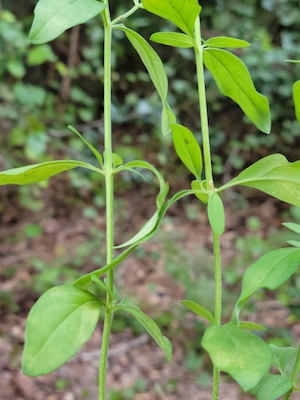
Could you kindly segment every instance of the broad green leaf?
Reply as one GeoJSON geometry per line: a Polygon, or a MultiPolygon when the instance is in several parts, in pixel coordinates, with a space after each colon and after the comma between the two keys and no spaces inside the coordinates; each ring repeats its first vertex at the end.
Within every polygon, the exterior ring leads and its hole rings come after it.
{"type": "Polygon", "coordinates": [[[260,380],[270,367],[272,358],[272,353],[270,347],[259,337],[252,333],[243,330],[233,325],[225,325],[221,326],[211,325],[205,332],[202,341],[202,347],[209,353],[215,367],[231,375],[244,390],[249,390],[256,386],[260,380]]]}
{"type": "Polygon", "coordinates": [[[271,290],[275,289],[287,280],[295,271],[300,263],[300,249],[294,248],[283,248],[281,249],[274,250],[262,256],[254,263],[248,267],[242,278],[242,290],[233,312],[233,319],[237,321],[241,309],[256,291],[262,288],[266,288],[271,290]]]}
{"type": "Polygon", "coordinates": [[[267,328],[260,324],[255,323],[247,321],[239,321],[238,325],[239,327],[239,328],[252,330],[263,331],[267,331],[267,328]]]}
{"type": "Polygon", "coordinates": [[[25,335],[25,345],[22,362],[22,369],[23,373],[29,376],[37,376],[47,374],[55,370],[61,366],[78,352],[81,347],[91,336],[97,324],[100,313],[101,303],[98,298],[89,292],[70,286],[59,286],[51,289],[44,293],[34,305],[29,314],[27,321],[25,335]]]}
{"type": "Polygon", "coordinates": [[[252,187],[262,191],[272,196],[288,203],[300,207],[300,161],[290,163],[282,154],[274,154],[261,159],[244,170],[235,178],[218,189],[218,192],[235,185],[240,185],[252,187]]]}
{"type": "Polygon", "coordinates": [[[170,132],[170,124],[176,122],[176,118],[168,103],[167,99],[168,91],[168,82],[165,70],[162,61],[158,55],[145,39],[136,32],[128,28],[121,24],[114,26],[114,29],[118,29],[124,31],[127,37],[139,55],[141,59],[148,71],[150,77],[161,99],[163,108],[162,113],[162,131],[165,136],[170,132]]]}
{"type": "Polygon", "coordinates": [[[243,40],[230,37],[220,36],[218,37],[214,37],[209,39],[205,41],[203,45],[208,47],[227,48],[238,48],[249,47],[250,45],[249,43],[243,40]]]}
{"type": "Polygon", "coordinates": [[[137,319],[152,337],[164,352],[167,360],[171,362],[172,356],[172,346],[169,340],[164,336],[162,334],[159,328],[155,322],[148,316],[144,313],[126,296],[124,296],[121,302],[117,305],[115,309],[120,309],[125,311],[132,315],[136,319],[137,319]]]}
{"type": "Polygon", "coordinates": [[[298,121],[299,123],[300,121],[300,80],[299,80],[295,82],[293,86],[293,97],[295,110],[295,114],[298,121]]]}
{"type": "Polygon", "coordinates": [[[193,39],[194,26],[196,19],[200,13],[201,8],[197,0],[142,0],[142,4],[146,10],[170,21],[193,39]]]}
{"type": "Polygon", "coordinates": [[[93,153],[98,161],[101,167],[103,168],[103,160],[102,156],[95,147],[88,142],[73,126],[69,125],[68,124],[68,128],[80,138],[85,144],[93,153]]]}
{"type": "Polygon", "coordinates": [[[288,377],[287,373],[287,369],[292,360],[296,357],[297,353],[297,349],[293,347],[277,347],[276,345],[270,344],[270,347],[272,351],[273,355],[273,359],[272,364],[283,376],[288,377]]]}
{"type": "Polygon", "coordinates": [[[291,381],[284,376],[271,374],[266,374],[262,379],[257,386],[257,387],[251,392],[257,396],[257,400],[275,400],[280,398],[291,389],[293,385],[291,381]]]}
{"type": "Polygon", "coordinates": [[[182,300],[181,303],[190,310],[194,313],[200,316],[205,319],[212,324],[215,323],[215,319],[213,315],[211,314],[209,310],[208,310],[204,307],[193,301],[186,300],[182,300]]]}
{"type": "Polygon", "coordinates": [[[220,237],[223,233],[225,229],[225,218],[224,207],[221,199],[217,193],[215,192],[209,197],[208,202],[208,210],[207,208],[209,222],[213,231],[220,237]]]}
{"type": "Polygon", "coordinates": [[[194,46],[193,42],[190,37],[185,34],[176,32],[158,32],[160,33],[155,33],[151,35],[150,40],[157,43],[174,47],[183,48],[190,48],[194,46]]]}
{"type": "Polygon", "coordinates": [[[72,160],[57,160],[55,161],[51,161],[12,169],[0,172],[0,185],[13,184],[22,185],[40,182],[58,174],[62,172],[67,171],[73,169],[77,167],[81,167],[89,169],[97,172],[103,175],[103,171],[91,165],[84,162],[72,160]]]}
{"type": "Polygon", "coordinates": [[[31,43],[40,44],[53,40],[66,30],[76,25],[85,23],[87,21],[102,12],[106,6],[103,3],[96,0],[39,0],[34,10],[34,19],[29,36],[31,43]]]}
{"type": "Polygon", "coordinates": [[[267,98],[256,91],[255,87],[249,72],[246,66],[239,58],[225,50],[208,48],[204,50],[203,57],[205,65],[214,77],[218,87],[222,94],[229,97],[238,104],[251,121],[264,133],[269,133],[271,128],[270,112],[267,98]]]}
{"type": "Polygon", "coordinates": [[[300,224],[298,224],[291,222],[285,222],[287,223],[283,223],[281,224],[294,232],[297,232],[295,233],[300,234],[300,224]]]}
{"type": "Polygon", "coordinates": [[[197,179],[201,179],[202,167],[202,156],[201,151],[199,145],[192,132],[187,128],[181,125],[177,124],[171,124],[172,137],[175,149],[178,156],[183,163],[188,169],[197,179]]]}

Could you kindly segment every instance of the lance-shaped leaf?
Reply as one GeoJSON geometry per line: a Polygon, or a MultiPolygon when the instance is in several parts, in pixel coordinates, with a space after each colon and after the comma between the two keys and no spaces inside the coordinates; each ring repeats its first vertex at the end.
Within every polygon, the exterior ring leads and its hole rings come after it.
{"type": "Polygon", "coordinates": [[[193,301],[187,300],[182,300],[181,303],[190,310],[196,314],[207,320],[207,321],[211,323],[215,323],[215,319],[211,312],[204,307],[193,301]]]}
{"type": "Polygon", "coordinates": [[[171,124],[172,137],[175,149],[178,156],[183,163],[188,169],[197,179],[201,179],[202,167],[202,156],[200,148],[198,143],[195,137],[191,131],[187,128],[181,125],[177,124],[171,124]]]}
{"type": "Polygon", "coordinates": [[[200,14],[201,8],[197,0],[142,0],[142,3],[145,9],[150,12],[168,20],[178,27],[192,38],[193,38],[194,26],[196,18],[200,14]]]}
{"type": "Polygon", "coordinates": [[[0,185],[13,184],[22,185],[40,182],[60,173],[66,171],[73,169],[77,167],[81,167],[89,169],[97,172],[103,174],[102,170],[84,162],[72,160],[57,160],[55,161],[51,161],[12,169],[0,172],[0,185]]]}
{"type": "Polygon", "coordinates": [[[161,99],[163,108],[162,113],[162,131],[165,136],[170,132],[170,124],[176,122],[176,118],[168,103],[167,99],[168,89],[168,82],[166,73],[162,62],[159,56],[144,38],[136,32],[121,24],[119,25],[115,25],[113,29],[118,29],[124,31],[127,37],[139,55],[141,59],[148,71],[150,77],[161,99]]]}
{"type": "Polygon", "coordinates": [[[293,96],[295,111],[296,117],[299,123],[300,121],[300,80],[299,80],[295,82],[293,86],[293,96]]]}
{"type": "Polygon", "coordinates": [[[205,65],[213,76],[222,94],[229,97],[237,103],[252,122],[264,133],[269,133],[271,126],[269,105],[266,97],[257,92],[255,88],[249,72],[244,63],[236,56],[224,50],[218,49],[213,49],[209,48],[204,50],[203,57],[205,65]]]}
{"type": "Polygon", "coordinates": [[[266,288],[271,290],[275,289],[287,280],[295,271],[300,263],[300,249],[296,248],[282,248],[270,252],[261,257],[254,263],[248,267],[242,278],[242,290],[233,312],[233,320],[237,321],[240,311],[245,304],[256,291],[262,288],[266,288]]]}
{"type": "Polygon", "coordinates": [[[251,45],[247,42],[243,40],[230,37],[222,36],[218,36],[220,37],[214,37],[209,39],[205,41],[203,45],[206,47],[229,48],[241,48],[250,46],[251,45]]]}
{"type": "Polygon", "coordinates": [[[285,222],[287,223],[283,223],[281,224],[294,232],[297,232],[295,233],[300,234],[300,224],[298,224],[291,222],[285,222]]]}
{"type": "Polygon", "coordinates": [[[293,205],[300,207],[300,161],[290,163],[282,154],[274,154],[263,158],[253,164],[240,173],[237,177],[227,183],[218,189],[218,192],[235,185],[240,185],[252,187],[262,191],[274,197],[293,205]]]}
{"type": "Polygon", "coordinates": [[[34,20],[30,31],[29,38],[32,43],[37,44],[48,42],[56,38],[66,30],[76,25],[85,23],[87,21],[102,12],[106,6],[103,3],[96,0],[39,0],[34,11],[34,20]]]}
{"type": "Polygon", "coordinates": [[[34,305],[29,314],[27,321],[25,335],[25,345],[22,362],[22,371],[29,376],[37,376],[47,374],[55,370],[61,366],[72,357],[91,336],[96,326],[100,315],[101,303],[97,297],[86,291],[70,286],[59,286],[51,289],[44,293],[34,305]]]}
{"type": "Polygon", "coordinates": [[[221,199],[217,193],[215,192],[209,197],[208,202],[208,210],[207,208],[209,222],[213,231],[220,237],[223,233],[225,229],[225,216],[223,203],[221,199]]]}
{"type": "Polygon", "coordinates": [[[176,32],[159,32],[151,35],[150,40],[157,43],[174,47],[183,48],[190,48],[194,46],[193,42],[189,36],[185,34],[176,32]]]}
{"type": "Polygon", "coordinates": [[[140,310],[126,295],[118,305],[117,305],[115,309],[120,309],[125,311],[132,315],[136,319],[137,319],[152,337],[164,352],[167,360],[171,362],[172,356],[172,346],[169,340],[164,336],[162,334],[159,328],[155,322],[147,315],[140,310]]]}
{"type": "Polygon", "coordinates": [[[251,392],[256,395],[257,400],[275,400],[280,398],[291,389],[293,385],[290,379],[280,375],[270,374],[266,374],[261,380],[257,386],[251,392]]]}
{"type": "Polygon", "coordinates": [[[202,347],[209,353],[213,363],[216,368],[231,375],[244,390],[249,390],[256,386],[263,376],[271,366],[272,354],[270,347],[261,338],[234,325],[225,325],[221,326],[211,325],[205,332],[202,341],[202,347]]]}

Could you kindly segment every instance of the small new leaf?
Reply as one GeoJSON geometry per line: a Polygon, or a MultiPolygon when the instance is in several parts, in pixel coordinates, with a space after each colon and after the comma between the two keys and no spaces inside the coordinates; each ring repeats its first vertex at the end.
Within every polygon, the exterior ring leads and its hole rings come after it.
{"type": "Polygon", "coordinates": [[[182,300],[181,303],[190,310],[196,314],[207,320],[209,322],[213,324],[214,322],[215,324],[215,319],[213,315],[211,314],[209,310],[208,310],[204,307],[193,301],[186,300],[182,300]]]}
{"type": "Polygon", "coordinates": [[[84,23],[102,12],[106,7],[103,3],[96,0],[39,0],[34,11],[35,17],[30,31],[29,38],[32,44],[41,44],[51,41],[57,37],[66,30],[76,25],[84,23]]]}
{"type": "Polygon", "coordinates": [[[208,210],[207,208],[209,222],[213,231],[220,237],[223,233],[225,229],[225,216],[224,207],[221,199],[217,193],[215,192],[209,197],[208,202],[208,210]]]}
{"type": "Polygon", "coordinates": [[[293,86],[293,97],[295,110],[295,114],[298,121],[299,123],[300,121],[300,80],[299,80],[295,82],[293,86]]]}

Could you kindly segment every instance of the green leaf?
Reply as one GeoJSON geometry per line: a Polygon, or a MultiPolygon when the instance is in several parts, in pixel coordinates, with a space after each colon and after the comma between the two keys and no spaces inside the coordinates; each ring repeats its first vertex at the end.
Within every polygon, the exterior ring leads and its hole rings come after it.
{"type": "Polygon", "coordinates": [[[225,229],[225,218],[224,207],[221,199],[217,193],[215,192],[209,197],[208,202],[208,210],[207,208],[209,222],[213,231],[220,237],[223,233],[225,229]]]}
{"type": "Polygon", "coordinates": [[[28,317],[25,334],[25,345],[22,362],[22,369],[23,373],[29,376],[37,376],[47,374],[55,370],[61,366],[72,357],[91,336],[97,324],[100,313],[101,303],[96,296],[86,291],[70,286],[59,286],[51,289],[44,293],[34,305],[31,310],[28,317]]]}
{"type": "Polygon", "coordinates": [[[186,300],[182,300],[181,303],[194,313],[200,316],[205,319],[212,324],[215,323],[215,319],[213,315],[211,314],[209,310],[208,310],[204,307],[193,301],[186,300]]]}
{"type": "Polygon", "coordinates": [[[191,183],[191,187],[195,192],[195,196],[201,201],[205,204],[209,203],[208,202],[208,199],[209,197],[206,190],[203,189],[203,183],[198,181],[199,180],[193,180],[191,183]]]}
{"type": "Polygon", "coordinates": [[[84,162],[72,160],[58,160],[52,161],[12,169],[0,172],[0,185],[13,184],[22,185],[40,182],[60,173],[69,170],[73,169],[77,167],[81,167],[89,169],[97,172],[103,175],[103,171],[91,165],[84,162]]]}
{"type": "Polygon", "coordinates": [[[249,390],[256,386],[260,380],[270,367],[272,358],[272,353],[270,347],[259,337],[252,333],[245,331],[234,325],[225,325],[221,326],[211,325],[205,332],[202,341],[202,345],[209,354],[215,367],[231,375],[244,390],[249,390]]]}
{"type": "Polygon", "coordinates": [[[283,223],[281,224],[294,232],[297,232],[295,233],[300,234],[300,224],[298,224],[291,222],[285,222],[287,223],[283,223]]]}
{"type": "Polygon", "coordinates": [[[214,37],[209,39],[205,41],[203,45],[208,47],[227,48],[238,48],[249,47],[250,45],[249,43],[243,40],[230,37],[222,36],[218,36],[220,37],[214,37]]]}
{"type": "Polygon", "coordinates": [[[188,169],[197,179],[201,179],[202,167],[202,156],[200,148],[196,139],[192,132],[187,128],[181,125],[177,124],[171,124],[172,137],[175,149],[178,156],[183,163],[188,169]]]}
{"type": "Polygon", "coordinates": [[[269,133],[271,128],[270,112],[267,98],[256,91],[249,72],[246,66],[238,57],[224,50],[218,49],[205,49],[203,54],[205,66],[206,66],[213,76],[222,94],[229,97],[238,104],[251,121],[264,133],[269,133]]]}
{"type": "Polygon", "coordinates": [[[276,345],[270,344],[270,347],[272,351],[273,355],[273,359],[272,364],[283,376],[288,377],[287,372],[288,367],[292,360],[296,357],[297,353],[297,349],[293,347],[277,347],[276,345]]]}
{"type": "Polygon", "coordinates": [[[293,86],[293,97],[295,110],[295,114],[298,121],[299,123],[300,121],[300,80],[299,80],[295,82],[293,86]]]}
{"type": "Polygon", "coordinates": [[[141,59],[148,71],[150,77],[161,99],[163,108],[162,113],[162,131],[165,136],[170,132],[170,124],[176,122],[176,118],[168,103],[167,99],[168,91],[168,82],[166,73],[164,67],[163,63],[158,55],[145,39],[136,32],[121,24],[116,26],[115,24],[114,29],[118,29],[124,31],[127,37],[139,55],[141,59]]]}
{"type": "Polygon", "coordinates": [[[287,243],[295,247],[300,248],[300,241],[290,240],[288,240],[287,243]]]}
{"type": "Polygon", "coordinates": [[[193,39],[194,26],[196,19],[200,13],[201,8],[197,0],[142,0],[142,4],[146,10],[170,21],[193,39]]]}
{"type": "Polygon", "coordinates": [[[125,311],[132,315],[136,319],[137,319],[152,337],[159,346],[164,352],[167,360],[171,362],[172,356],[172,346],[169,340],[164,336],[162,334],[159,328],[155,322],[148,316],[144,313],[126,296],[124,296],[121,302],[117,305],[115,309],[120,309],[125,311]]]}
{"type": "Polygon", "coordinates": [[[218,192],[235,185],[240,185],[252,187],[262,191],[272,196],[288,203],[300,207],[300,161],[298,161],[291,163],[281,154],[274,154],[261,159],[244,170],[235,178],[218,189],[218,192]]]}
{"type": "Polygon", "coordinates": [[[34,10],[35,17],[29,34],[29,39],[31,43],[38,44],[48,42],[56,38],[66,30],[76,25],[85,23],[85,22],[99,14],[107,7],[102,3],[96,0],[39,0],[34,10]]]}
{"type": "Polygon", "coordinates": [[[239,327],[239,328],[252,330],[263,331],[267,331],[267,328],[260,324],[255,323],[247,321],[239,321],[238,325],[239,327]]]}
{"type": "Polygon", "coordinates": [[[189,36],[185,34],[181,33],[173,32],[158,32],[160,33],[155,33],[151,35],[150,40],[157,43],[174,47],[183,48],[190,48],[194,46],[193,42],[189,36]]]}
{"type": "Polygon", "coordinates": [[[280,398],[291,389],[293,385],[291,381],[285,377],[281,376],[282,375],[266,374],[262,379],[257,386],[257,387],[253,389],[252,393],[256,395],[258,400],[275,400],[280,398]]]}
{"type": "Polygon", "coordinates": [[[57,57],[53,52],[51,46],[47,44],[43,44],[38,46],[34,46],[34,47],[29,49],[27,55],[27,64],[31,66],[36,65],[40,65],[48,61],[54,62],[57,61],[57,57]]]}
{"type": "Polygon", "coordinates": [[[233,319],[237,321],[241,309],[256,291],[262,288],[266,288],[271,290],[275,289],[287,280],[295,271],[300,263],[300,249],[294,248],[283,248],[281,249],[274,250],[262,256],[254,263],[248,267],[242,278],[242,290],[233,312],[233,319]]]}

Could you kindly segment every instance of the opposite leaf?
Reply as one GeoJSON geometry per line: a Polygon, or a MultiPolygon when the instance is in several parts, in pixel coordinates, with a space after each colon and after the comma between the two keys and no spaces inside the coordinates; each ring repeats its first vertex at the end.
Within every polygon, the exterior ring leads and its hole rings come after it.
{"type": "Polygon", "coordinates": [[[274,154],[261,159],[244,170],[235,178],[218,189],[218,192],[235,185],[243,185],[258,189],[272,196],[288,203],[300,207],[300,161],[298,161],[291,163],[281,154],[274,154]]]}
{"type": "Polygon", "coordinates": [[[214,193],[209,197],[208,202],[208,210],[207,208],[209,222],[212,229],[218,236],[222,235],[225,229],[225,218],[224,207],[221,199],[217,193],[214,193]]]}
{"type": "Polygon", "coordinates": [[[25,345],[22,362],[22,369],[23,373],[29,376],[37,376],[47,374],[57,369],[77,353],[80,348],[91,336],[99,319],[101,303],[97,297],[86,291],[70,286],[59,286],[51,289],[44,293],[34,305],[29,314],[27,321],[25,335],[25,345]]]}
{"type": "Polygon", "coordinates": [[[296,81],[293,86],[293,96],[295,111],[296,117],[299,123],[300,121],[300,80],[298,81],[296,81]]]}
{"type": "Polygon", "coordinates": [[[35,17],[30,31],[29,38],[31,43],[38,44],[48,42],[56,38],[66,30],[76,25],[84,23],[102,12],[106,6],[102,3],[96,0],[39,0],[34,11],[35,17]]]}
{"type": "Polygon", "coordinates": [[[121,309],[129,313],[140,322],[164,352],[167,360],[171,362],[172,354],[172,346],[169,340],[164,336],[162,334],[159,328],[155,322],[148,316],[144,313],[125,295],[121,302],[116,306],[116,310],[121,309]]]}
{"type": "Polygon", "coordinates": [[[214,37],[209,39],[204,42],[204,46],[210,47],[225,48],[241,48],[250,46],[251,45],[247,42],[243,40],[230,37],[220,36],[218,37],[214,37]]]}
{"type": "Polygon", "coordinates": [[[292,384],[291,380],[287,379],[287,378],[280,375],[266,374],[262,379],[257,386],[257,387],[251,392],[257,396],[257,400],[275,400],[281,398],[281,396],[288,392],[292,388],[293,384],[292,384]]]}
{"type": "Polygon", "coordinates": [[[297,349],[293,347],[279,347],[273,344],[269,344],[273,354],[273,359],[272,364],[283,376],[288,377],[288,371],[292,360],[296,357],[297,353],[297,349]]]}
{"type": "Polygon", "coordinates": [[[172,32],[158,32],[160,33],[155,33],[151,35],[150,40],[157,43],[174,47],[185,48],[189,48],[193,47],[193,43],[191,39],[188,35],[182,33],[172,32]]]}
{"type": "Polygon", "coordinates": [[[213,323],[215,322],[215,319],[211,312],[204,307],[193,301],[185,300],[183,300],[180,302],[190,310],[196,314],[207,320],[208,322],[213,323]]]}
{"type": "Polygon", "coordinates": [[[260,380],[270,367],[272,358],[272,353],[268,345],[259,337],[252,333],[243,330],[233,325],[227,325],[221,326],[211,325],[205,332],[202,341],[202,345],[209,354],[215,367],[231,375],[244,390],[249,390],[258,384],[260,380]]]}
{"type": "Polygon", "coordinates": [[[0,185],[13,184],[22,185],[40,182],[58,174],[62,172],[67,171],[73,169],[77,167],[83,167],[97,172],[103,175],[103,171],[91,165],[84,162],[77,161],[71,160],[58,160],[56,161],[51,161],[12,169],[0,172],[0,185]]]}
{"type": "Polygon", "coordinates": [[[201,8],[197,0],[142,0],[142,4],[146,10],[170,21],[193,39],[194,25],[196,19],[200,13],[201,8]]]}
{"type": "Polygon", "coordinates": [[[202,156],[200,148],[196,139],[192,132],[187,128],[181,125],[177,124],[171,124],[172,137],[175,149],[177,154],[180,159],[188,169],[195,177],[196,179],[200,179],[202,171],[202,156]]]}
{"type": "Polygon", "coordinates": [[[266,97],[257,92],[255,88],[249,72],[244,63],[236,56],[224,50],[218,49],[213,49],[209,48],[204,51],[203,56],[205,65],[213,76],[222,94],[229,97],[238,104],[251,121],[264,133],[269,133],[271,126],[269,105],[266,97]]]}
{"type": "Polygon", "coordinates": [[[162,131],[165,136],[170,132],[170,124],[176,122],[176,118],[169,105],[167,100],[168,88],[168,82],[166,73],[162,62],[159,56],[144,38],[136,32],[128,28],[121,24],[114,26],[114,29],[118,29],[124,31],[127,37],[139,55],[141,59],[148,71],[150,77],[161,99],[163,108],[162,113],[162,131]]]}

